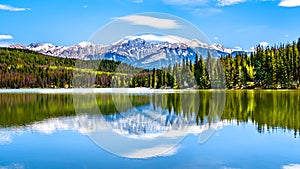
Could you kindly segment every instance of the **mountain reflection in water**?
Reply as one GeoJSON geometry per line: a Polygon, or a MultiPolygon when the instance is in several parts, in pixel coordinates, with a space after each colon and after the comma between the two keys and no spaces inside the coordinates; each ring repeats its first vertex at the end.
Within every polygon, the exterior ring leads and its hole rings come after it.
{"type": "MultiPolygon", "coordinates": [[[[131,117],[134,118],[142,118],[140,112],[144,112],[144,115],[148,115],[152,111],[151,115],[160,115],[156,117],[160,124],[164,123],[164,130],[168,130],[166,126],[170,125],[175,126],[183,120],[187,123],[203,124],[213,122],[217,119],[232,121],[239,123],[244,122],[251,122],[255,124],[259,133],[266,131],[264,130],[273,131],[278,128],[293,130],[296,136],[300,129],[300,115],[299,110],[300,93],[297,91],[226,91],[226,100],[224,109],[216,114],[210,113],[210,108],[222,104],[212,100],[213,91],[200,91],[197,95],[200,97],[197,103],[193,101],[185,102],[187,97],[191,100],[196,97],[194,93],[169,93],[141,95],[133,94],[128,96],[131,102],[132,108],[126,105],[116,108],[115,103],[122,104],[126,94],[97,94],[96,97],[101,114],[114,126],[113,122],[119,120],[123,125],[122,130],[128,129],[128,133],[139,134],[147,130],[147,126],[133,129],[122,121],[126,113],[132,115],[133,109],[139,109],[135,115],[141,117],[131,117]]],[[[0,105],[1,109],[0,124],[1,128],[24,126],[36,123],[47,119],[65,117],[70,117],[78,115],[75,111],[73,103],[73,94],[37,94],[21,93],[19,94],[0,94],[0,105]]],[[[89,109],[89,104],[84,102],[85,109],[89,109]]],[[[88,110],[90,117],[97,117],[92,114],[88,110]]],[[[155,124],[151,124],[151,128],[155,129],[155,124]]]]}

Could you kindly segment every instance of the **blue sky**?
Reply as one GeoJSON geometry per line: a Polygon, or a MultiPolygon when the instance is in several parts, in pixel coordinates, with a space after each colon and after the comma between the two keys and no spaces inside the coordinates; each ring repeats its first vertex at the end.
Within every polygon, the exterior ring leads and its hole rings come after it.
{"type": "Polygon", "coordinates": [[[248,49],[261,42],[266,42],[272,44],[297,40],[300,35],[300,24],[299,20],[300,12],[300,0],[106,0],[19,0],[0,0],[0,45],[6,45],[14,43],[27,44],[34,42],[49,42],[58,45],[70,45],[78,43],[82,41],[86,41],[99,29],[117,18],[137,13],[148,12],[160,12],[175,15],[189,21],[205,33],[212,42],[220,43],[228,47],[234,47],[239,46],[245,49],[248,49]]]}

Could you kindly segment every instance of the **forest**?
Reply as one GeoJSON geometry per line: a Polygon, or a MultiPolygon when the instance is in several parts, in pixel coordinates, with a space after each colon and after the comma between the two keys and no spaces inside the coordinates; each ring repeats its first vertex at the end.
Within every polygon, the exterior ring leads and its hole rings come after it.
{"type": "Polygon", "coordinates": [[[85,77],[94,76],[93,87],[109,87],[122,77],[121,81],[125,82],[125,80],[129,81],[128,71],[135,71],[142,75],[148,72],[143,69],[133,67],[125,63],[117,62],[108,60],[94,61],[81,61],[74,59],[63,58],[43,55],[33,51],[28,50],[4,48],[0,48],[0,88],[71,88],[72,86],[74,74],[79,76],[85,77]]]}
{"type": "Polygon", "coordinates": [[[230,55],[219,57],[214,57],[208,50],[206,56],[197,54],[195,60],[183,59],[180,63],[170,64],[166,67],[156,68],[150,70],[131,66],[125,63],[107,60],[95,61],[86,61],[42,55],[33,51],[18,49],[4,48],[0,48],[0,88],[61,88],[84,87],[148,87],[157,89],[164,88],[181,89],[185,88],[208,89],[214,88],[229,89],[245,89],[249,88],[270,89],[284,88],[285,89],[295,89],[300,87],[300,37],[297,42],[295,41],[291,44],[282,44],[275,46],[262,47],[258,45],[253,53],[249,55],[245,53],[239,53],[235,56],[230,55]]]}
{"type": "Polygon", "coordinates": [[[300,85],[300,37],[298,41],[291,44],[265,47],[258,45],[255,50],[249,56],[245,53],[239,53],[235,56],[229,55],[220,57],[220,58],[212,56],[209,51],[205,57],[197,55],[195,61],[188,60],[184,60],[180,63],[176,63],[173,67],[163,68],[157,70],[153,69],[151,76],[151,88],[163,88],[168,87],[180,89],[182,88],[217,89],[217,88],[224,89],[251,89],[255,88],[264,89],[297,89],[300,85]]]}

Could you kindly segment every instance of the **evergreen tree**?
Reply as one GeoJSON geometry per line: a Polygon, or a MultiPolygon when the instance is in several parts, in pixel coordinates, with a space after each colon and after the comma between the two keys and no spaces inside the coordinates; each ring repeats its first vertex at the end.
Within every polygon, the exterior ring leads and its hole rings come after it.
{"type": "Polygon", "coordinates": [[[156,72],[155,68],[153,68],[152,75],[152,79],[151,86],[152,88],[156,88],[156,84],[155,86],[156,80],[156,72]]]}

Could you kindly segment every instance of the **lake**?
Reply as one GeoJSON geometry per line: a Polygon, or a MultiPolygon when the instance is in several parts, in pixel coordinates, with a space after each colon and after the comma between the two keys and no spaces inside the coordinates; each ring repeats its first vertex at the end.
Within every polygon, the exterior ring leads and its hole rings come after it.
{"type": "Polygon", "coordinates": [[[106,168],[134,168],[138,169],[157,168],[214,168],[218,169],[241,168],[285,169],[300,168],[300,90],[244,90],[234,91],[230,90],[184,91],[133,89],[114,92],[109,89],[104,89],[97,92],[78,92],[72,93],[72,90],[46,90],[42,89],[32,90],[1,90],[0,95],[0,168],[31,168],[35,169],[46,168],[106,168]]]}

